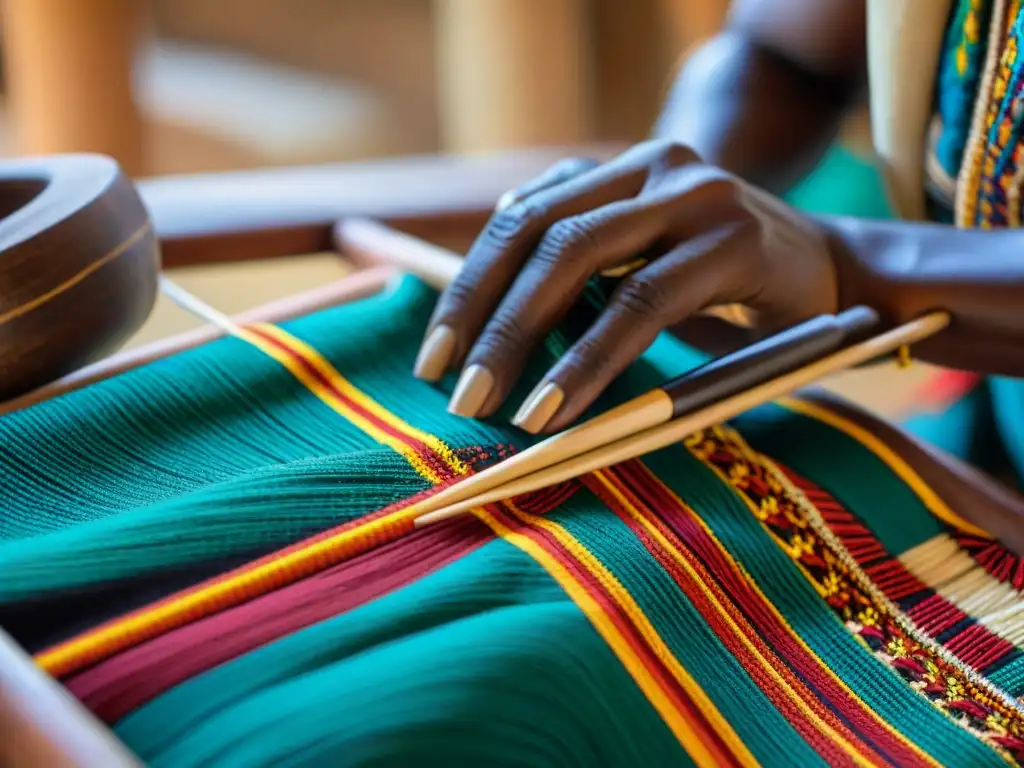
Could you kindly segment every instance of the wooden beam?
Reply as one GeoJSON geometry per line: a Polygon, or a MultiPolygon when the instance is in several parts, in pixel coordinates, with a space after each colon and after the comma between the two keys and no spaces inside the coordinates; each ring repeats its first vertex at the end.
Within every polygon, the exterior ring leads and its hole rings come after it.
{"type": "Polygon", "coordinates": [[[563,156],[582,154],[605,159],[621,149],[621,144],[596,145],[514,151],[476,156],[427,156],[341,164],[155,178],[139,183],[141,195],[150,212],[162,246],[164,267],[278,257],[332,250],[331,228],[338,219],[355,216],[379,219],[407,232],[461,250],[486,222],[500,194],[531,179],[563,156]]]}

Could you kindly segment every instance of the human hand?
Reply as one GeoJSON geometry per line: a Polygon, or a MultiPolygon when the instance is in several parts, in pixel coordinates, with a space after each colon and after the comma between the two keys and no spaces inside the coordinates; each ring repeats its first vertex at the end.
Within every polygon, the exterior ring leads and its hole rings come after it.
{"type": "Polygon", "coordinates": [[[532,352],[571,307],[593,275],[643,260],[623,277],[596,323],[554,364],[512,420],[527,432],[556,431],[573,422],[623,370],[636,360],[661,332],[711,307],[738,303],[755,311],[758,331],[768,333],[838,308],[837,271],[823,231],[780,200],[701,160],[693,151],[675,142],[653,141],[635,146],[605,164],[580,159],[563,161],[536,180],[505,197],[472,248],[457,279],[443,293],[431,318],[414,373],[423,380],[437,380],[454,365],[464,367],[448,410],[467,417],[487,417],[496,411],[508,396],[532,352]]]}

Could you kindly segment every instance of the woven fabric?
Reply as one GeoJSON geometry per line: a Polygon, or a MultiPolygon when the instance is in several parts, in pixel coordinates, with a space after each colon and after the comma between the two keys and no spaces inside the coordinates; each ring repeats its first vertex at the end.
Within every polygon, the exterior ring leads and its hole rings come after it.
{"type": "MultiPolygon", "coordinates": [[[[484,424],[451,416],[444,411],[452,381],[430,387],[408,374],[435,294],[409,277],[384,294],[275,327],[261,326],[1,419],[0,622],[150,765],[404,765],[416,762],[503,765],[1007,765],[1024,759],[1024,634],[1022,561],[944,506],[905,465],[837,415],[800,400],[780,402],[645,458],[430,528],[415,530],[407,510],[412,500],[531,444],[502,414],[484,424]]],[[[665,336],[613,388],[598,409],[642,391],[697,362],[692,352],[665,336]]],[[[522,395],[573,333],[573,318],[531,367],[522,395]]]]}

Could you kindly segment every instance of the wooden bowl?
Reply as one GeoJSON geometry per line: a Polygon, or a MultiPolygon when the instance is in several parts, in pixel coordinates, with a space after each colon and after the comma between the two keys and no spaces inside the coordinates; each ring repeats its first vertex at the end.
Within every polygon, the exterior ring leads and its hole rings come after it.
{"type": "Polygon", "coordinates": [[[0,162],[0,401],[22,394],[108,355],[124,343],[148,317],[156,298],[160,265],[159,246],[147,212],[135,188],[113,159],[98,155],[76,154],[0,162]]]}

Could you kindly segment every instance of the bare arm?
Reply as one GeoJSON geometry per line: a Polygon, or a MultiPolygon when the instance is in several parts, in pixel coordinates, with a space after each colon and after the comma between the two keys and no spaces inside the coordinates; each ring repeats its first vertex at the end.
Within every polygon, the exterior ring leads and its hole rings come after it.
{"type": "MultiPolygon", "coordinates": [[[[699,49],[683,66],[655,130],[659,135],[694,147],[705,162],[719,166],[778,195],[814,167],[834,136],[840,118],[861,91],[865,69],[865,5],[863,0],[735,0],[726,30],[699,49]]],[[[1024,377],[1024,277],[1024,235],[1020,230],[987,231],[955,230],[949,226],[822,217],[818,222],[831,238],[839,275],[839,304],[865,303],[879,309],[894,323],[940,307],[953,313],[953,324],[945,333],[914,351],[924,359],[944,366],[1024,377]]]]}
{"type": "Polygon", "coordinates": [[[866,304],[876,308],[893,322],[903,322],[932,310],[945,309],[953,318],[950,328],[914,349],[917,357],[942,366],[988,374],[1024,377],[1024,246],[1024,229],[987,230],[959,229],[943,225],[825,217],[819,222],[831,236],[839,277],[839,305],[866,304]]]}
{"type": "Polygon", "coordinates": [[[725,30],[691,55],[682,67],[655,128],[657,137],[675,140],[694,148],[702,158],[777,194],[783,192],[816,165],[834,137],[841,117],[855,100],[864,83],[866,55],[865,0],[734,0],[725,30]]]}

